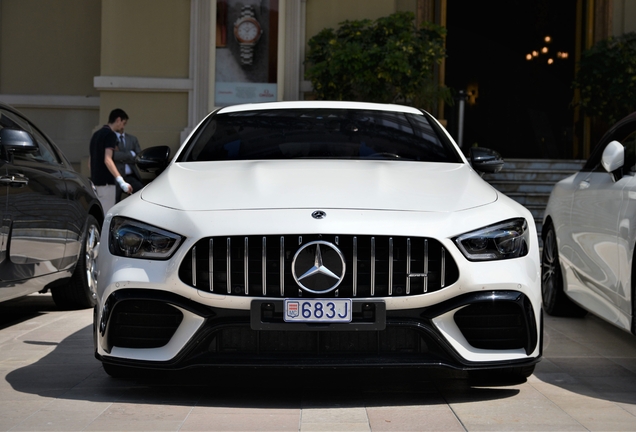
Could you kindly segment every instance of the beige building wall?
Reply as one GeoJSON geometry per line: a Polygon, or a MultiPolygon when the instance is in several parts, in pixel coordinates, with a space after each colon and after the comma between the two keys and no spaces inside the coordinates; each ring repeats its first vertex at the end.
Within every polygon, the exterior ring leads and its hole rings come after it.
{"type": "Polygon", "coordinates": [[[612,34],[616,36],[626,33],[632,32],[636,32],[636,0],[613,0],[612,30],[612,34]]]}
{"type": "Polygon", "coordinates": [[[189,72],[190,16],[190,0],[107,0],[102,3],[101,75],[110,76],[160,77],[164,78],[188,78],[189,72]]]}
{"type": "Polygon", "coordinates": [[[98,95],[92,84],[92,77],[99,73],[100,51],[100,0],[0,0],[0,94],[46,95],[71,95],[94,96],[98,95]]]}
{"type": "Polygon", "coordinates": [[[78,162],[87,145],[92,126],[98,119],[98,92],[93,85],[93,77],[99,73],[100,61],[101,0],[0,0],[0,100],[13,105],[35,121],[49,137],[53,139],[71,161],[78,162]]]}
{"type": "Polygon", "coordinates": [[[340,23],[349,20],[357,20],[368,19],[373,20],[390,15],[398,11],[403,11],[407,10],[415,13],[417,0],[306,0],[306,42],[318,33],[325,28],[338,28],[340,23]]]}
{"type": "Polygon", "coordinates": [[[174,79],[181,83],[189,79],[190,45],[190,0],[102,0],[101,69],[95,83],[100,92],[100,123],[96,127],[106,123],[110,111],[115,108],[123,108],[130,117],[125,131],[138,137],[142,148],[159,145],[169,145],[175,152],[180,143],[180,133],[188,126],[188,89],[183,85],[173,86],[174,79]]]}

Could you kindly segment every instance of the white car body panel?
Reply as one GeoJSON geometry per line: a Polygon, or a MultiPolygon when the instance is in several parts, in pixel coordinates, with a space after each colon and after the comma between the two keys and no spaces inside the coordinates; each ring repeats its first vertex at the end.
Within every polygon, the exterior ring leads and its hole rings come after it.
{"type": "Polygon", "coordinates": [[[625,215],[625,201],[622,197],[636,186],[636,182],[632,176],[626,176],[615,184],[608,173],[599,172],[589,173],[581,172],[558,183],[546,211],[553,219],[559,241],[559,249],[564,277],[564,288],[569,297],[584,308],[591,311],[611,323],[626,330],[630,330],[631,320],[631,306],[628,281],[633,250],[629,251],[625,244],[634,244],[634,234],[632,226],[636,223],[633,211],[630,219],[621,218],[621,214],[625,215]],[[559,196],[566,196],[565,201],[559,200],[559,196]]]}
{"type": "Polygon", "coordinates": [[[318,209],[323,207],[336,208],[415,211],[454,212],[491,203],[497,199],[497,192],[492,188],[484,187],[482,182],[471,168],[464,164],[442,164],[415,162],[324,160],[284,160],[280,161],[244,161],[175,163],[166,174],[158,178],[153,188],[144,189],[141,193],[144,200],[161,206],[189,211],[306,208],[318,209]],[[408,190],[404,190],[405,183],[411,186],[408,190]],[[290,182],[294,184],[293,188],[288,187],[290,182]],[[211,184],[220,186],[211,189],[211,184]]]}
{"type": "Polygon", "coordinates": [[[557,183],[552,191],[544,218],[544,225],[553,224],[556,233],[559,257],[563,276],[563,287],[565,294],[579,306],[625,331],[633,331],[633,306],[632,269],[636,239],[636,177],[632,167],[623,167],[623,144],[616,140],[615,135],[632,136],[624,143],[632,143],[634,134],[633,120],[627,117],[609,132],[602,140],[591,159],[593,163],[588,162],[589,166],[598,165],[593,169],[585,169],[557,183]],[[605,171],[602,166],[606,169],[619,170],[619,174],[605,171]],[[602,148],[602,142],[608,143],[602,148]]]}

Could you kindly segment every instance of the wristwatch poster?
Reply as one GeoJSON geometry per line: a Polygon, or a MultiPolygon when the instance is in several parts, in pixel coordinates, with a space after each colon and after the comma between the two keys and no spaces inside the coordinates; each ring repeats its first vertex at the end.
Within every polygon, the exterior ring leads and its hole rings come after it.
{"type": "Polygon", "coordinates": [[[216,0],[217,33],[214,68],[214,106],[226,106],[234,104],[268,102],[276,101],[280,97],[278,81],[279,46],[278,41],[281,28],[279,10],[282,0],[216,0]]]}
{"type": "Polygon", "coordinates": [[[254,54],[254,47],[259,40],[263,32],[260,24],[256,18],[254,7],[250,5],[246,5],[241,7],[241,12],[238,19],[234,24],[234,35],[240,46],[240,64],[246,66],[253,64],[254,54]]]}

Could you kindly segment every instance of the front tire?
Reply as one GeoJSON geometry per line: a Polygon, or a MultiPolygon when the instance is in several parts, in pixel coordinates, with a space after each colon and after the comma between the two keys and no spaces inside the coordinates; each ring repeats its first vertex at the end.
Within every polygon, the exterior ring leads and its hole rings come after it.
{"type": "Polygon", "coordinates": [[[100,240],[100,225],[92,215],[88,215],[85,232],[83,237],[82,248],[75,269],[71,278],[67,284],[56,287],[51,290],[53,299],[58,307],[62,309],[84,309],[93,307],[96,303],[97,295],[97,275],[96,262],[100,240]]]}
{"type": "Polygon", "coordinates": [[[566,295],[563,286],[563,280],[559,258],[558,247],[555,230],[552,225],[548,224],[543,246],[541,265],[542,280],[541,280],[543,308],[549,315],[557,316],[580,317],[584,316],[587,312],[571,301],[566,295]]]}

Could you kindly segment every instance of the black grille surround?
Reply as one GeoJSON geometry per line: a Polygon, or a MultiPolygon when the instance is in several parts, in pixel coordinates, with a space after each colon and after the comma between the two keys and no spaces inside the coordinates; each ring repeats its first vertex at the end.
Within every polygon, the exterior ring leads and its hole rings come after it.
{"type": "Polygon", "coordinates": [[[179,277],[185,284],[205,292],[234,296],[259,297],[337,297],[350,298],[385,297],[419,295],[437,291],[454,283],[459,277],[459,270],[450,253],[435,239],[421,237],[315,234],[295,234],[291,235],[264,235],[210,237],[201,239],[188,251],[179,268],[179,277]],[[294,279],[292,272],[293,257],[300,247],[314,241],[324,241],[335,245],[343,254],[346,267],[345,277],[336,289],[324,294],[310,294],[303,292],[294,279]]]}

